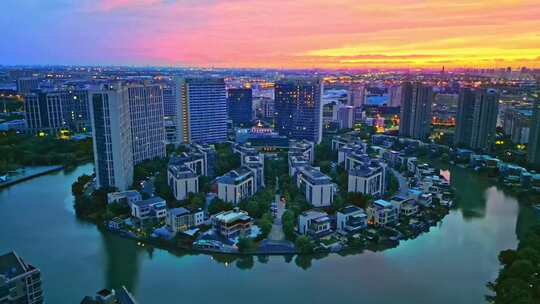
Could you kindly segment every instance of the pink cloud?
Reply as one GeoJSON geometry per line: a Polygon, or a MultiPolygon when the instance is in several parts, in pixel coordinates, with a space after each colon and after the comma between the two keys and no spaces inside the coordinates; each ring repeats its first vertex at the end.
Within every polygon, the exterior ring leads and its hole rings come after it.
{"type": "MultiPolygon", "coordinates": [[[[134,20],[129,28],[122,29],[130,38],[126,45],[121,45],[125,55],[147,63],[234,66],[293,66],[325,64],[330,65],[340,65],[363,56],[364,63],[385,62],[426,62],[430,58],[437,62],[448,60],[455,62],[466,62],[465,58],[455,59],[452,54],[466,54],[475,49],[486,52],[475,55],[487,57],[498,48],[526,52],[540,51],[540,22],[537,17],[540,13],[540,7],[533,1],[436,0],[432,1],[412,0],[383,0],[377,1],[337,0],[332,1],[320,0],[177,0],[103,0],[97,3],[97,14],[108,14],[112,18],[134,20]],[[335,50],[335,55],[312,56],[315,51],[335,50]]],[[[510,61],[514,53],[506,52],[510,61]]]]}

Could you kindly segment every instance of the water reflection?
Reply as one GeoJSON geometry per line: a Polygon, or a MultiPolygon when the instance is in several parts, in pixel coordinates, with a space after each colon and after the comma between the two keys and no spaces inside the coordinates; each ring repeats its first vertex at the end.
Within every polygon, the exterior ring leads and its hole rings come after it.
{"type": "Polygon", "coordinates": [[[498,251],[516,246],[516,236],[538,219],[530,208],[519,207],[515,199],[475,173],[463,168],[450,168],[450,177],[457,194],[455,207],[441,224],[416,239],[402,242],[397,248],[374,253],[368,250],[363,253],[350,251],[339,254],[302,256],[250,256],[212,255],[156,249],[148,246],[137,246],[137,242],[98,230],[94,225],[77,220],[71,210],[70,184],[81,174],[91,172],[92,166],[85,166],[71,172],[44,176],[0,192],[0,230],[8,233],[0,233],[0,251],[15,249],[26,259],[42,269],[47,303],[78,303],[83,296],[105,287],[117,287],[124,285],[134,292],[141,303],[176,303],[180,297],[187,303],[233,303],[238,301],[238,294],[230,291],[242,285],[243,297],[260,299],[259,303],[274,303],[280,301],[288,303],[358,303],[358,297],[365,303],[392,304],[406,298],[410,303],[423,304],[480,303],[486,291],[485,283],[494,279],[499,268],[497,257],[498,251]],[[268,291],[268,285],[280,290],[279,294],[260,295],[268,291]],[[302,290],[317,290],[325,287],[325,293],[298,292],[302,290]],[[216,292],[207,292],[209,285],[216,292]],[[19,217],[24,209],[24,221],[19,217]]]}
{"type": "Polygon", "coordinates": [[[141,264],[142,255],[146,253],[151,260],[154,249],[151,247],[145,247],[145,248],[137,246],[134,241],[125,239],[119,236],[109,233],[102,233],[103,250],[105,255],[106,261],[105,283],[107,288],[119,288],[124,285],[129,290],[135,290],[137,286],[139,271],[141,264]]]}

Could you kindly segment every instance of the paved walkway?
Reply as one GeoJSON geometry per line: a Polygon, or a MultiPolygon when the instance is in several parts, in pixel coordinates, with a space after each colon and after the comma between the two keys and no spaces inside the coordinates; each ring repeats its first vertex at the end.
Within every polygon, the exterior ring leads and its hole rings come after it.
{"type": "Polygon", "coordinates": [[[285,203],[281,201],[280,196],[281,195],[277,194],[275,196],[274,202],[272,203],[272,207],[277,209],[276,210],[276,216],[274,219],[273,226],[272,224],[272,229],[268,237],[269,240],[276,241],[280,241],[285,240],[285,236],[282,229],[282,223],[281,219],[283,214],[285,210],[285,203]]]}
{"type": "Polygon", "coordinates": [[[399,194],[402,195],[406,195],[407,193],[409,188],[408,183],[408,179],[396,170],[395,169],[391,169],[392,174],[396,177],[399,183],[399,194]]]}

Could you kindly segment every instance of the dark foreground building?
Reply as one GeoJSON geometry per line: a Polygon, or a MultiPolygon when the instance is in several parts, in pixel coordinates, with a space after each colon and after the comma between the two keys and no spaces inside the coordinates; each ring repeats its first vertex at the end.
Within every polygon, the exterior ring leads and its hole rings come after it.
{"type": "Polygon", "coordinates": [[[0,303],[5,304],[39,304],[44,303],[43,296],[40,270],[32,265],[28,264],[14,252],[10,252],[0,256],[0,303]]]}

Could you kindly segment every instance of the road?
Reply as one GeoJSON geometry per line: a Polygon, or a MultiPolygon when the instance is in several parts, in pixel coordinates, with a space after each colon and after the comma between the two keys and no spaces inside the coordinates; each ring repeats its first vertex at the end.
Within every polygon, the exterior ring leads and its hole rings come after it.
{"type": "Polygon", "coordinates": [[[406,195],[408,191],[409,188],[408,183],[408,179],[396,170],[392,168],[391,171],[398,180],[399,184],[399,194],[402,195],[406,195]]]}

